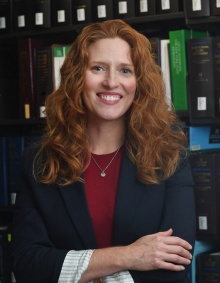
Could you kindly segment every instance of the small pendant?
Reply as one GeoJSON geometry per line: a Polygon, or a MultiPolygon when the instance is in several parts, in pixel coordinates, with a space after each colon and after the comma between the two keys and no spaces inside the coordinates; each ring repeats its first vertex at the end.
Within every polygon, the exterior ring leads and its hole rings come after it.
{"type": "Polygon", "coordinates": [[[101,177],[105,177],[106,175],[106,174],[103,170],[100,175],[101,177]]]}

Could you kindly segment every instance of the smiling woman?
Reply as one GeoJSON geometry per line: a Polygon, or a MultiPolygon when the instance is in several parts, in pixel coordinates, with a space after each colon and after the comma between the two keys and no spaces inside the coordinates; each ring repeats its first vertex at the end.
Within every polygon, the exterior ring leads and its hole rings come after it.
{"type": "Polygon", "coordinates": [[[30,146],[25,152],[22,165],[22,176],[17,195],[12,235],[13,268],[18,283],[38,283],[75,283],[98,282],[155,283],[187,282],[195,238],[195,216],[193,182],[187,154],[186,136],[179,126],[179,121],[175,113],[166,102],[164,85],[160,70],[153,57],[148,39],[121,20],[112,20],[99,23],[93,23],[85,27],[73,43],[61,69],[61,77],[60,86],[46,98],[46,121],[45,134],[38,146],[30,146]]]}
{"type": "Polygon", "coordinates": [[[98,123],[102,123],[102,119],[114,122],[117,118],[117,125],[122,122],[122,128],[124,128],[125,121],[124,116],[125,114],[131,106],[135,95],[136,87],[136,78],[131,57],[130,47],[128,43],[120,38],[116,37],[117,38],[109,38],[100,40],[91,44],[88,49],[88,58],[89,56],[88,68],[85,73],[85,77],[83,95],[83,100],[88,111],[89,119],[88,118],[89,127],[93,124],[97,129],[98,123]],[[95,119],[95,124],[93,123],[93,119],[95,119]]]}

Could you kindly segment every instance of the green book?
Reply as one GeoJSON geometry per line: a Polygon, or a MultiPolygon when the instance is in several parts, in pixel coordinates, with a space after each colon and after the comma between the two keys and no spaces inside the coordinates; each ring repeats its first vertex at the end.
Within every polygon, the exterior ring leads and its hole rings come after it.
{"type": "Polygon", "coordinates": [[[171,82],[172,100],[174,107],[176,111],[188,111],[187,86],[187,69],[186,45],[186,41],[192,38],[198,38],[207,36],[207,32],[182,29],[182,30],[169,31],[170,47],[170,68],[171,82]]]}
{"type": "Polygon", "coordinates": [[[69,50],[71,46],[72,45],[54,45],[53,48],[52,52],[53,60],[53,81],[54,89],[57,89],[60,83],[60,69],[69,50]]]}

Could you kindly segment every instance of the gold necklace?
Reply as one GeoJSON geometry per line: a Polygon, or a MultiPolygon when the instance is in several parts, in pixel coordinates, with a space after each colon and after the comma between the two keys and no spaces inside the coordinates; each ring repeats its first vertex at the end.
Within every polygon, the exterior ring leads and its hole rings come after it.
{"type": "Polygon", "coordinates": [[[105,168],[106,169],[102,169],[99,165],[91,153],[91,156],[94,162],[101,171],[100,175],[101,177],[105,177],[106,175],[106,173],[105,172],[112,162],[118,153],[121,147],[122,146],[120,146],[112,158],[108,164],[105,168]]]}

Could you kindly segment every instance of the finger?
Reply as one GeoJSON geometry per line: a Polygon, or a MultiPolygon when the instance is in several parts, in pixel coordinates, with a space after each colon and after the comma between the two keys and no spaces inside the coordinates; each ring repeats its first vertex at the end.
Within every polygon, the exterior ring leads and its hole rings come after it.
{"type": "Polygon", "coordinates": [[[182,247],[185,249],[190,250],[192,249],[192,247],[187,241],[175,236],[170,236],[172,237],[165,237],[164,239],[164,243],[168,245],[174,245],[182,247]]]}

